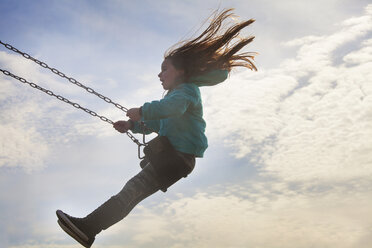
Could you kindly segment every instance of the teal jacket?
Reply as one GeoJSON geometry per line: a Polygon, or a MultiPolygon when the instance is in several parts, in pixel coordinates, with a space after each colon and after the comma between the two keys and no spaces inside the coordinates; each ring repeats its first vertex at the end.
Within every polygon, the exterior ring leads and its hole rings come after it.
{"type": "MultiPolygon", "coordinates": [[[[205,135],[206,124],[203,118],[203,108],[199,86],[205,86],[214,85],[222,82],[228,77],[228,70],[216,70],[203,75],[191,78],[189,82],[181,84],[167,94],[163,99],[145,103],[142,107],[141,121],[145,123],[146,126],[159,133],[160,136],[166,136],[175,149],[181,152],[195,155],[197,157],[203,157],[204,152],[208,146],[207,138],[205,135]]],[[[135,122],[135,124],[131,129],[133,133],[143,133],[138,122],[135,122]]]]}

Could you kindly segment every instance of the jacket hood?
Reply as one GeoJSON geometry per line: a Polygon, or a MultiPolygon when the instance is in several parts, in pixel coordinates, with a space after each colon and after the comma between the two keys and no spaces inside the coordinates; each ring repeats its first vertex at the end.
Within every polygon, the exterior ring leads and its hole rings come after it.
{"type": "Polygon", "coordinates": [[[200,87],[205,86],[213,86],[223,82],[226,80],[229,74],[229,71],[227,70],[213,70],[204,74],[190,78],[189,83],[193,83],[200,87]]]}

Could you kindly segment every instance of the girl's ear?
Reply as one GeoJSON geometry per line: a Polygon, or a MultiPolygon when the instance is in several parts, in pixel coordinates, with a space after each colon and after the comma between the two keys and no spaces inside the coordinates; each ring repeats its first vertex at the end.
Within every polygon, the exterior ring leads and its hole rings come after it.
{"type": "Polygon", "coordinates": [[[178,70],[177,68],[177,78],[184,78],[185,74],[185,70],[183,69],[178,70]]]}

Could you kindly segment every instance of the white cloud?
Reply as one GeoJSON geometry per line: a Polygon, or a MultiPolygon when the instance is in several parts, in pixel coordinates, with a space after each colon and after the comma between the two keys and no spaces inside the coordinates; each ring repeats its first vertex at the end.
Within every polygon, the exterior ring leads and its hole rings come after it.
{"type": "Polygon", "coordinates": [[[48,142],[39,130],[36,129],[34,125],[36,121],[29,117],[38,118],[43,111],[40,109],[40,104],[35,98],[29,97],[21,90],[8,81],[1,78],[0,91],[4,93],[1,98],[0,114],[1,118],[0,125],[0,167],[21,167],[30,172],[44,167],[44,160],[49,154],[48,142]]]}
{"type": "Polygon", "coordinates": [[[333,34],[319,37],[311,36],[298,39],[285,43],[289,45],[299,45],[296,59],[288,59],[276,69],[266,70],[256,73],[240,73],[232,76],[229,81],[220,86],[205,90],[204,100],[208,125],[208,133],[214,142],[223,138],[227,144],[235,149],[237,158],[247,156],[260,165],[262,170],[286,180],[297,181],[320,179],[333,181],[348,180],[360,177],[370,177],[372,173],[372,142],[367,137],[372,136],[371,120],[372,116],[372,62],[370,55],[370,40],[362,40],[372,29],[372,18],[367,11],[367,15],[345,21],[341,29],[333,34]],[[342,53],[342,45],[353,43],[353,49],[342,56],[345,63],[334,64],[334,52],[342,53]]]}
{"type": "MultiPolygon", "coordinates": [[[[194,247],[234,247],[238,248],[253,247],[269,248],[273,247],[300,248],[320,247],[329,248],[337,247],[342,248],[368,248],[372,239],[371,231],[372,223],[369,217],[372,204],[371,185],[370,180],[358,180],[349,184],[335,184],[329,187],[315,187],[310,184],[304,184],[294,187],[286,183],[275,181],[260,182],[254,181],[212,186],[203,192],[188,196],[181,195],[175,199],[165,198],[160,204],[157,200],[146,199],[147,203],[136,207],[128,217],[98,235],[95,242],[96,247],[114,248],[124,244],[128,247],[169,247],[173,248],[194,247]]],[[[34,235],[47,235],[44,239],[21,246],[11,246],[15,248],[35,248],[38,243],[40,247],[66,247],[75,242],[55,226],[47,231],[41,221],[33,224],[34,235]],[[60,244],[64,240],[70,240],[64,245],[60,244]]]]}
{"type": "Polygon", "coordinates": [[[32,128],[25,129],[16,125],[7,124],[9,125],[0,125],[0,136],[2,141],[0,143],[0,166],[15,167],[22,167],[29,171],[42,168],[44,165],[44,158],[48,157],[49,151],[48,147],[42,136],[32,128]]]}
{"type": "MultiPolygon", "coordinates": [[[[2,75],[0,77],[1,82],[0,87],[1,97],[0,114],[1,118],[0,123],[0,167],[19,167],[29,171],[40,169],[45,167],[45,162],[49,155],[51,150],[51,146],[60,143],[66,143],[72,140],[78,139],[80,135],[87,134],[78,124],[74,127],[75,123],[79,123],[80,119],[75,117],[71,123],[71,118],[74,114],[81,113],[70,106],[55,99],[22,83],[15,79],[2,75]]],[[[58,77],[48,71],[44,71],[29,61],[17,55],[0,52],[0,63],[2,68],[26,79],[48,89],[52,89],[55,94],[67,96],[73,101],[77,94],[81,94],[82,90],[75,87],[66,87],[67,82],[60,82],[54,78],[58,77]]],[[[95,132],[100,130],[107,131],[101,126],[95,126],[95,132]]],[[[77,101],[83,106],[86,100],[77,101]]],[[[87,118],[84,112],[79,118],[87,118]]],[[[86,119],[98,122],[94,118],[86,119]]]]}
{"type": "Polygon", "coordinates": [[[367,63],[372,61],[372,39],[370,39],[362,42],[362,47],[360,50],[354,51],[348,54],[343,58],[344,62],[348,65],[359,64],[367,63]]]}
{"type": "Polygon", "coordinates": [[[102,239],[103,244],[113,244],[127,242],[129,246],[146,247],[150,244],[154,246],[163,246],[175,248],[188,247],[263,247],[309,248],[314,247],[367,248],[372,237],[369,231],[372,225],[368,217],[372,204],[368,181],[359,182],[360,187],[354,187],[350,185],[336,185],[330,190],[316,189],[312,188],[292,189],[287,184],[271,182],[254,182],[237,185],[223,185],[219,188],[215,187],[210,188],[207,193],[198,193],[189,197],[183,197],[160,204],[149,209],[141,207],[137,208],[136,212],[108,231],[99,236],[98,240],[102,239]],[[124,233],[130,237],[120,238],[124,233]]]}

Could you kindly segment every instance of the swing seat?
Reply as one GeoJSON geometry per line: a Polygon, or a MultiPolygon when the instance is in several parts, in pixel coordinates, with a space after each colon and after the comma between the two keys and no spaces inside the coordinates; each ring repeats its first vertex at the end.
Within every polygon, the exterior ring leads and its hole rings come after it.
{"type": "Polygon", "coordinates": [[[154,167],[156,173],[159,180],[161,191],[166,192],[168,188],[182,178],[187,176],[192,170],[190,166],[186,162],[173,147],[166,136],[158,136],[149,142],[144,149],[145,158],[139,163],[142,169],[149,163],[154,167]]]}

